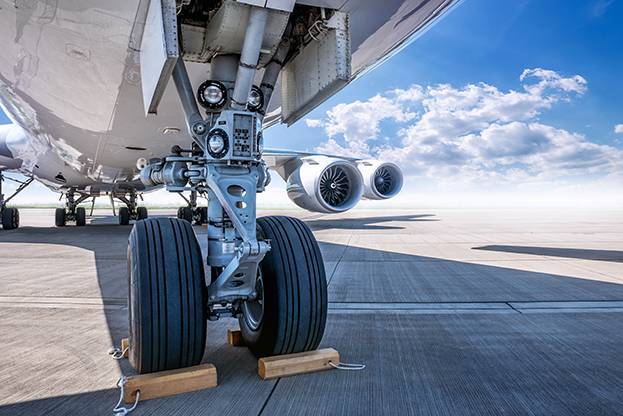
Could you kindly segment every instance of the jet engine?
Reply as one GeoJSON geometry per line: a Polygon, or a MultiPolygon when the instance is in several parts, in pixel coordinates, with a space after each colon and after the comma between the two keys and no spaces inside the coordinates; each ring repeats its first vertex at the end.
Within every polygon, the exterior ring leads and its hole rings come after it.
{"type": "Polygon", "coordinates": [[[403,182],[403,175],[399,167],[393,163],[376,161],[361,161],[356,164],[363,178],[364,188],[363,197],[372,200],[378,200],[387,199],[396,196],[401,189],[403,182]]]}
{"type": "Polygon", "coordinates": [[[0,170],[7,169],[18,169],[22,164],[22,160],[15,158],[10,148],[14,143],[20,144],[25,141],[25,134],[22,128],[12,124],[0,125],[0,170]]]}
{"type": "Polygon", "coordinates": [[[346,211],[354,207],[362,197],[363,191],[363,178],[356,165],[350,162],[336,158],[324,156],[308,156],[300,159],[300,164],[287,178],[287,193],[290,199],[301,208],[311,211],[325,213],[337,213],[346,211]]]}

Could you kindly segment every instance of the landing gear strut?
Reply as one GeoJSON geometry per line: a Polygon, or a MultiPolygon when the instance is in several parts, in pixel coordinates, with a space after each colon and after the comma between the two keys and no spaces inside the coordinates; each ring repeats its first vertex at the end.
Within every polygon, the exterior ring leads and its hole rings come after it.
{"type": "MultiPolygon", "coordinates": [[[[191,192],[189,206],[182,209],[191,211],[197,195],[207,196],[207,266],[203,262],[201,252],[189,219],[149,219],[134,227],[130,236],[128,255],[130,279],[130,362],[140,373],[166,370],[195,365],[200,362],[205,345],[205,320],[216,320],[223,316],[238,317],[246,345],[258,356],[293,353],[317,349],[324,331],[327,311],[327,292],[324,265],[317,242],[308,227],[298,219],[284,217],[267,217],[256,220],[256,193],[263,191],[269,177],[262,155],[263,144],[261,122],[269,97],[251,93],[253,80],[269,11],[264,8],[248,6],[250,14],[241,55],[217,55],[211,59],[211,74],[215,79],[204,82],[198,89],[199,101],[206,109],[206,119],[201,114],[183,60],[178,58],[172,75],[186,118],[187,126],[193,141],[192,151],[175,145],[171,155],[149,163],[140,173],[141,181],[147,186],[165,185],[170,192],[191,192]]],[[[280,67],[266,72],[261,82],[272,92],[280,67]]]]}
{"type": "Polygon", "coordinates": [[[199,207],[197,204],[197,191],[191,191],[190,198],[186,198],[183,193],[180,192],[180,196],[187,202],[187,206],[182,207],[178,208],[177,214],[177,218],[182,219],[192,224],[197,225],[201,225],[207,223],[208,218],[208,214],[207,207],[199,207]]]}
{"type": "Polygon", "coordinates": [[[75,222],[76,226],[86,226],[86,211],[84,207],[79,207],[78,205],[91,197],[91,195],[77,192],[75,188],[71,188],[65,193],[66,204],[66,208],[57,208],[55,211],[55,225],[58,227],[62,227],[66,225],[68,221],[71,222],[75,222]],[[76,199],[76,193],[80,196],[76,199]]]}
{"type": "Polygon", "coordinates": [[[122,225],[128,225],[131,220],[143,220],[148,218],[148,211],[146,207],[138,206],[137,201],[137,193],[134,189],[129,192],[127,198],[125,194],[117,194],[114,196],[125,204],[125,206],[119,208],[118,216],[119,224],[122,225]]]}
{"type": "Polygon", "coordinates": [[[8,230],[19,228],[19,212],[17,208],[7,207],[6,204],[13,198],[26,188],[29,184],[33,182],[34,178],[31,177],[24,181],[20,181],[12,178],[5,177],[2,171],[0,169],[0,219],[3,229],[8,230]],[[13,194],[6,198],[5,197],[2,190],[2,186],[5,179],[19,183],[18,187],[13,194]]]}

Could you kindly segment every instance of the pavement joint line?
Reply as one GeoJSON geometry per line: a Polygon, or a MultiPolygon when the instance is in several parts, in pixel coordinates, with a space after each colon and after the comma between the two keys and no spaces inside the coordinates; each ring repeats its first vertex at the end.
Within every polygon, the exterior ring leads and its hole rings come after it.
{"type": "Polygon", "coordinates": [[[512,311],[520,314],[536,312],[567,312],[571,313],[586,312],[623,312],[623,301],[555,301],[551,302],[537,301],[530,302],[436,302],[428,303],[424,302],[418,303],[367,303],[329,302],[329,312],[336,313],[344,312],[357,313],[373,312],[378,313],[405,312],[412,314],[455,313],[460,314],[484,312],[489,313],[505,313],[512,311]]]}
{"type": "Polygon", "coordinates": [[[523,313],[518,309],[517,309],[514,307],[513,306],[510,302],[505,302],[510,308],[516,311],[520,314],[523,313]]]}
{"type": "Polygon", "coordinates": [[[55,296],[39,296],[17,295],[2,295],[0,298],[0,304],[5,303],[35,303],[76,304],[111,304],[124,305],[127,303],[127,299],[123,298],[112,298],[90,297],[55,296]]]}
{"type": "Polygon", "coordinates": [[[346,252],[350,246],[350,243],[352,239],[353,235],[351,233],[348,240],[345,245],[344,249],[342,252],[340,257],[336,263],[335,266],[327,283],[327,288],[329,287],[340,264],[346,252]]]}
{"type": "Polygon", "coordinates": [[[81,309],[85,310],[89,309],[96,310],[123,310],[128,308],[124,305],[108,304],[88,304],[66,303],[62,304],[58,303],[8,303],[0,303],[0,309],[3,308],[42,309],[81,309]]]}
{"type": "MultiPolygon", "coordinates": [[[[511,263],[519,261],[525,262],[544,263],[564,262],[561,258],[539,259],[520,258],[512,259],[487,259],[477,258],[455,257],[429,257],[430,258],[412,259],[405,260],[403,259],[375,259],[367,260],[363,259],[349,260],[344,263],[361,263],[398,262],[407,263],[430,262],[448,261],[451,262],[463,262],[473,264],[479,264],[483,262],[500,263],[511,263]]],[[[412,256],[420,256],[427,257],[429,255],[421,254],[395,252],[387,251],[387,255],[412,256]]],[[[605,260],[595,260],[598,261],[607,261],[605,260]]],[[[604,275],[605,276],[613,277],[614,276],[604,275]]]]}
{"type": "Polygon", "coordinates": [[[623,299],[601,300],[595,300],[579,299],[577,300],[520,300],[498,301],[494,300],[464,301],[459,302],[455,301],[444,302],[440,301],[430,301],[426,302],[422,301],[382,301],[378,302],[360,301],[329,301],[329,305],[334,304],[416,304],[420,305],[435,304],[496,304],[517,303],[571,303],[569,302],[578,303],[620,303],[623,307],[623,299]]]}
{"type": "Polygon", "coordinates": [[[258,413],[258,416],[261,416],[265,409],[268,403],[272,396],[275,391],[278,384],[281,379],[282,378],[278,378],[272,388],[263,404],[258,413]]]}

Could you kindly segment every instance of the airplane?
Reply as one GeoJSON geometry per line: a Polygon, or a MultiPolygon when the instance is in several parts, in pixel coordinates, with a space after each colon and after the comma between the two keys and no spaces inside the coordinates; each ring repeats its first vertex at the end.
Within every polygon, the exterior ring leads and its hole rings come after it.
{"type": "Polygon", "coordinates": [[[206,345],[206,321],[227,317],[238,318],[245,345],[258,357],[316,350],[323,336],[327,314],[327,289],[323,260],[314,236],[301,220],[282,216],[256,217],[256,195],[269,184],[271,170],[287,181],[287,194],[298,206],[314,212],[337,213],[353,208],[361,198],[388,199],[399,193],[404,179],[399,166],[390,162],[264,148],[265,137],[276,122],[292,125],[355,79],[379,65],[418,36],[458,4],[458,0],[50,0],[0,0],[0,106],[13,124],[0,126],[0,187],[8,170],[26,175],[12,196],[0,195],[0,213],[4,230],[19,227],[19,212],[6,203],[35,179],[65,196],[65,206],[55,211],[55,226],[86,226],[86,211],[78,204],[104,194],[121,202],[119,224],[134,222],[128,247],[130,362],[140,374],[199,365],[206,345]],[[151,218],[137,199],[142,193],[163,187],[187,199],[176,218],[151,218]],[[207,259],[203,259],[191,222],[207,224],[207,259]],[[197,195],[207,197],[207,207],[198,207],[197,195]]]}

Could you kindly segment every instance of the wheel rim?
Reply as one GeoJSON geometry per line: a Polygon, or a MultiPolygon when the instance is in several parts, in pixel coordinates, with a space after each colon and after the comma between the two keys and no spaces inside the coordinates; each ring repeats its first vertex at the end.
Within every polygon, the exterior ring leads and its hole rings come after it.
{"type": "Polygon", "coordinates": [[[242,310],[245,321],[249,328],[254,331],[258,330],[262,322],[264,314],[264,292],[262,272],[258,267],[258,272],[256,282],[256,286],[257,298],[252,301],[246,301],[243,303],[242,310]]]}

